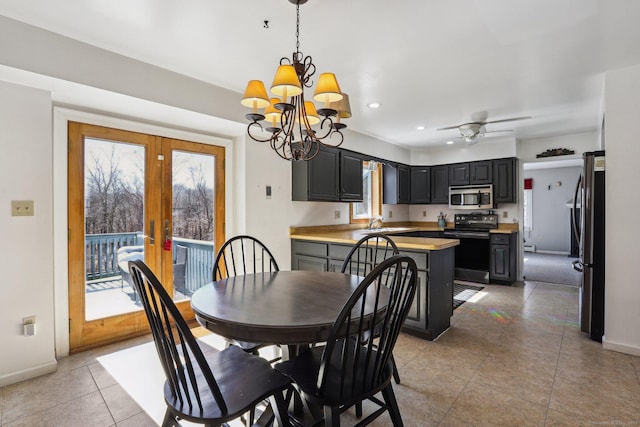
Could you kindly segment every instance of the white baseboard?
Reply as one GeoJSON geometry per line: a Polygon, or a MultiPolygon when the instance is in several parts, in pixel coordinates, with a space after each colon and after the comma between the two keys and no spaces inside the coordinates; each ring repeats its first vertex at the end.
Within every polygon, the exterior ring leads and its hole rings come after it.
{"type": "Polygon", "coordinates": [[[604,350],[605,349],[618,352],[632,355],[636,356],[640,356],[640,347],[611,341],[606,339],[605,335],[602,342],[604,350]]]}
{"type": "Polygon", "coordinates": [[[34,367],[20,371],[11,373],[4,375],[0,376],[0,387],[2,387],[37,377],[43,375],[55,372],[57,368],[57,361],[54,359],[53,361],[34,367]]]}
{"type": "Polygon", "coordinates": [[[563,251],[556,251],[542,250],[538,249],[537,251],[536,249],[536,253],[546,254],[559,255],[563,255],[568,256],[569,254],[569,252],[563,251]]]}

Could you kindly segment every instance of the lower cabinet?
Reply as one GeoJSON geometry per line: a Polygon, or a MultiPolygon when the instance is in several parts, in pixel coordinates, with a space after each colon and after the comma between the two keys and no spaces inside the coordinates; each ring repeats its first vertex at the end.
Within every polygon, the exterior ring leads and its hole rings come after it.
{"type": "MultiPolygon", "coordinates": [[[[400,251],[401,255],[410,256],[416,263],[418,270],[418,281],[416,293],[413,303],[404,325],[404,331],[432,341],[450,326],[450,318],[453,313],[453,292],[455,247],[435,251],[400,251]]],[[[291,239],[291,261],[292,269],[320,271],[332,271],[339,272],[346,256],[353,245],[349,245],[291,239]]]]}
{"type": "Polygon", "coordinates": [[[509,234],[492,234],[490,238],[490,269],[489,274],[491,283],[511,284],[516,281],[517,267],[517,233],[509,234]]]}

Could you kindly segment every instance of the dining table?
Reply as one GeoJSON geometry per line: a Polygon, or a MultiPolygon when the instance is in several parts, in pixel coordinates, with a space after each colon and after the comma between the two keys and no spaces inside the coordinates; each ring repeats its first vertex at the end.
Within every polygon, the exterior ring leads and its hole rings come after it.
{"type": "MultiPolygon", "coordinates": [[[[343,306],[363,279],[359,276],[333,272],[296,270],[268,272],[242,275],[222,279],[208,284],[195,291],[191,297],[191,304],[198,322],[207,329],[225,338],[261,344],[275,344],[288,347],[292,352],[295,346],[306,345],[326,341],[333,325],[343,306]]],[[[365,316],[373,313],[374,302],[372,297],[365,308],[365,316]]],[[[354,316],[354,324],[359,316],[354,316]]],[[[382,305],[379,310],[386,309],[382,305]]]]}
{"type": "MultiPolygon", "coordinates": [[[[234,276],[212,282],[196,290],[191,297],[191,304],[198,322],[207,329],[228,339],[268,345],[280,345],[282,359],[287,360],[311,345],[327,341],[333,325],[344,306],[364,278],[360,276],[334,272],[296,270],[258,273],[234,276]]],[[[378,302],[373,292],[365,294],[366,302],[363,316],[370,317],[377,305],[378,314],[386,309],[386,304],[380,304],[387,299],[390,291],[384,286],[378,302]]],[[[273,425],[272,409],[268,406],[255,425],[273,425]]],[[[293,398],[290,416],[299,421],[303,415],[301,403],[293,398]]],[[[322,409],[307,405],[308,409],[315,412],[315,417],[321,417],[322,409]]],[[[360,318],[360,313],[351,312],[352,324],[356,324],[360,318]]]]}

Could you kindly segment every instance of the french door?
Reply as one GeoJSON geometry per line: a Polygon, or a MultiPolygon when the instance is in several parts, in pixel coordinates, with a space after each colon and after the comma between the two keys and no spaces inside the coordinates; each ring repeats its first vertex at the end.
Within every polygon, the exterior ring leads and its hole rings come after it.
{"type": "Polygon", "coordinates": [[[68,166],[69,312],[70,351],[76,351],[148,332],[148,324],[127,269],[128,260],[143,260],[155,273],[187,319],[193,318],[188,298],[196,289],[211,280],[211,269],[215,252],[224,241],[225,196],[224,148],[216,146],[85,124],[69,122],[68,166]]]}

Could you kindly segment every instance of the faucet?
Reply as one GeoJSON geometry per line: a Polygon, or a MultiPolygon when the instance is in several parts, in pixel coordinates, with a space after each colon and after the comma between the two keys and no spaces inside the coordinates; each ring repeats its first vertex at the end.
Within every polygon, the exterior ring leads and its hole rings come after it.
{"type": "Polygon", "coordinates": [[[377,217],[372,217],[370,218],[369,227],[370,230],[376,229],[380,229],[382,225],[383,217],[381,216],[375,216],[377,217]]]}

